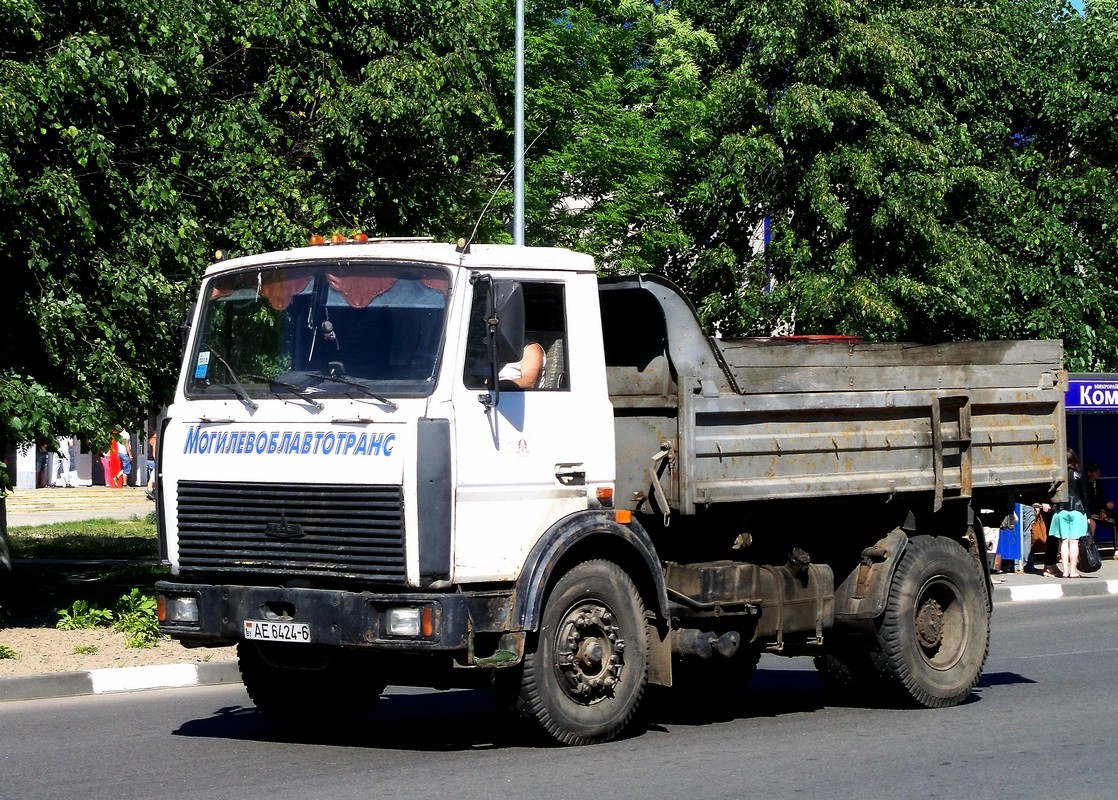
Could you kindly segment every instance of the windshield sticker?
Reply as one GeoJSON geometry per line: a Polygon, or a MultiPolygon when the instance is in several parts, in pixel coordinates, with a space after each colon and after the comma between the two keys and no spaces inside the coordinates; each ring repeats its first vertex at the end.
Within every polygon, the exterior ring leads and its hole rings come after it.
{"type": "Polygon", "coordinates": [[[188,430],[183,454],[216,455],[236,454],[241,455],[288,454],[305,455],[372,456],[392,457],[397,434],[378,432],[357,434],[352,432],[246,431],[208,431],[198,426],[193,426],[188,430]]]}
{"type": "Polygon", "coordinates": [[[199,352],[194,375],[195,379],[203,379],[207,376],[210,357],[210,352],[208,351],[199,352]]]}

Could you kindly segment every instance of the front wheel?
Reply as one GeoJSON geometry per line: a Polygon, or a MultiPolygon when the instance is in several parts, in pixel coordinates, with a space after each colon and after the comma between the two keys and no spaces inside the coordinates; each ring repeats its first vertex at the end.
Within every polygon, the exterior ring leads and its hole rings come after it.
{"type": "Polygon", "coordinates": [[[341,651],[300,644],[291,645],[242,641],[237,646],[238,660],[243,682],[250,697],[263,714],[282,727],[314,735],[331,735],[347,731],[359,723],[379,698],[386,683],[366,667],[368,662],[341,651]]]}
{"type": "Polygon", "coordinates": [[[518,706],[522,714],[558,743],[573,745],[596,743],[614,739],[632,721],[645,691],[647,681],[649,642],[643,603],[631,579],[618,565],[602,559],[580,563],[558,579],[546,602],[535,649],[525,654],[518,706]]]}
{"type": "Polygon", "coordinates": [[[959,543],[944,537],[919,536],[912,539],[897,567],[884,614],[878,626],[879,653],[874,654],[883,674],[894,681],[915,704],[930,708],[954,706],[962,702],[978,682],[988,654],[990,621],[984,577],[978,564],[959,543]]]}

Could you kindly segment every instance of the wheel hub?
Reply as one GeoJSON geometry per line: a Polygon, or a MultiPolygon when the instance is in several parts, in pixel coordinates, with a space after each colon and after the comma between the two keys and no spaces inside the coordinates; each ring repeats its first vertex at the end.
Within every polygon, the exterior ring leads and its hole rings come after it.
{"type": "Polygon", "coordinates": [[[565,615],[558,628],[556,642],[556,659],[563,686],[568,695],[586,704],[595,703],[611,695],[620,678],[623,664],[624,641],[619,635],[619,630],[609,609],[596,603],[584,603],[574,608],[565,615]]]}
{"type": "Polygon", "coordinates": [[[916,616],[916,633],[921,646],[926,649],[930,650],[938,647],[942,641],[944,632],[944,610],[938,601],[934,599],[927,599],[919,609],[916,616]]]}

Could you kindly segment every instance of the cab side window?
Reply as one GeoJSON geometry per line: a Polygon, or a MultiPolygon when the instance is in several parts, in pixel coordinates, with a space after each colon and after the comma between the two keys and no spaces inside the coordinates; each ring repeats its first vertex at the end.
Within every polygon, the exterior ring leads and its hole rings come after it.
{"type": "MultiPolygon", "coordinates": [[[[569,388],[567,369],[565,294],[563,284],[537,282],[523,282],[525,309],[525,355],[519,363],[500,365],[501,390],[565,390],[569,388]]],[[[467,338],[464,383],[468,389],[485,389],[490,373],[486,341],[485,315],[489,289],[488,283],[479,281],[474,287],[467,338]]]]}

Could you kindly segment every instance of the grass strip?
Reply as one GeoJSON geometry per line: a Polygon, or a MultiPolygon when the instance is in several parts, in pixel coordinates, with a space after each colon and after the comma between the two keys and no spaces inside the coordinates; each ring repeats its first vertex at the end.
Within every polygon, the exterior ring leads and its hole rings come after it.
{"type": "Polygon", "coordinates": [[[129,559],[154,558],[157,554],[157,541],[154,521],[148,518],[133,517],[127,520],[111,519],[100,519],[12,528],[8,530],[12,558],[103,559],[129,559]]]}

